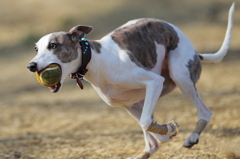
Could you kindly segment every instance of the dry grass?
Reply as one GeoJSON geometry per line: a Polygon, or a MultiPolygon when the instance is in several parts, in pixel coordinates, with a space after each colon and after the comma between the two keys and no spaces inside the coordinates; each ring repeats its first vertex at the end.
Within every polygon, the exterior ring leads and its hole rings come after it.
{"type": "MultiPolygon", "coordinates": [[[[223,7],[216,21],[207,21],[207,15],[198,13],[206,12],[214,2],[207,1],[200,2],[185,0],[180,4],[174,5],[173,1],[153,1],[152,5],[145,1],[141,1],[133,6],[129,1],[109,1],[105,3],[98,1],[58,1],[54,0],[47,2],[38,0],[34,1],[26,0],[17,1],[9,0],[0,2],[1,33],[0,42],[0,66],[1,70],[0,85],[0,107],[1,111],[0,120],[0,158],[43,159],[47,158],[62,159],[121,159],[138,154],[144,147],[144,141],[140,128],[132,118],[122,109],[109,107],[103,103],[94,90],[87,84],[83,91],[78,88],[73,80],[67,79],[61,91],[56,94],[49,93],[48,89],[39,85],[36,81],[34,74],[28,72],[26,65],[34,55],[33,51],[26,48],[26,43],[20,43],[27,37],[32,40],[37,37],[53,31],[69,29],[71,25],[75,25],[79,23],[93,25],[96,33],[89,37],[96,38],[100,37],[129,19],[141,17],[156,17],[165,19],[177,24],[189,37],[199,51],[215,51],[220,47],[225,33],[227,13],[230,3],[223,0],[217,0],[214,4],[220,3],[223,7]],[[157,6],[159,10],[150,9],[157,6]]],[[[235,24],[233,32],[233,42],[231,46],[231,51],[221,64],[204,64],[201,78],[197,86],[205,102],[214,113],[211,121],[202,135],[199,144],[190,150],[182,148],[184,140],[191,132],[197,121],[196,111],[191,104],[187,102],[178,90],[160,100],[155,111],[156,120],[163,123],[173,119],[180,123],[180,134],[167,144],[162,145],[161,149],[151,159],[179,158],[220,159],[240,158],[239,148],[240,144],[240,126],[239,122],[240,106],[240,86],[239,79],[240,75],[239,36],[240,32],[239,28],[240,16],[238,9],[235,15],[235,24]]],[[[237,1],[236,9],[240,7],[237,1]]]]}

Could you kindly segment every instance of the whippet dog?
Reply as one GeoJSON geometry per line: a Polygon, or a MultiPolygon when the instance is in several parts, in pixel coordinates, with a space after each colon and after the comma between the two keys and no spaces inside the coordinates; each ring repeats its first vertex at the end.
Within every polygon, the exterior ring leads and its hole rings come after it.
{"type": "Polygon", "coordinates": [[[154,121],[153,117],[154,109],[159,98],[163,97],[174,90],[174,88],[179,87],[183,94],[190,100],[197,110],[198,116],[198,122],[192,133],[184,142],[184,147],[190,148],[195,144],[197,144],[201,133],[209,121],[212,115],[211,111],[203,102],[197,90],[196,85],[201,73],[201,61],[214,62],[220,62],[226,54],[230,44],[233,21],[234,7],[234,3],[229,10],[228,25],[224,41],[219,51],[213,54],[198,54],[187,36],[177,27],[165,21],[149,18],[133,20],[128,22],[105,36],[99,40],[90,40],[82,39],[84,35],[89,33],[94,29],[90,26],[84,26],[80,25],[73,28],[68,32],[55,32],[42,37],[36,44],[37,55],[31,60],[27,67],[33,72],[40,71],[53,63],[58,64],[61,68],[62,74],[61,81],[54,86],[50,87],[51,92],[56,93],[61,87],[66,77],[69,75],[76,79],[78,84],[83,87],[79,78],[83,78],[90,83],[104,101],[111,106],[125,108],[130,115],[139,123],[143,131],[146,145],[142,153],[136,157],[130,157],[130,159],[144,159],[148,158],[159,149],[161,143],[167,142],[178,133],[178,125],[175,121],[171,121],[166,124],[159,124],[154,121]]]}

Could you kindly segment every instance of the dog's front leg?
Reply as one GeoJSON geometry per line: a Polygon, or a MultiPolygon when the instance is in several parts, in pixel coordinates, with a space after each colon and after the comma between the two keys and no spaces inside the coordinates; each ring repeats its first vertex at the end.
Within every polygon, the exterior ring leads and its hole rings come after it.
{"type": "Polygon", "coordinates": [[[142,113],[140,120],[140,124],[143,129],[150,132],[156,133],[162,135],[171,136],[169,137],[177,135],[178,129],[178,125],[176,122],[172,121],[170,123],[162,125],[158,124],[157,123],[153,121],[152,116],[158,99],[159,99],[163,86],[164,78],[160,76],[155,75],[155,76],[153,79],[145,81],[146,87],[146,93],[144,105],[142,113]]]}

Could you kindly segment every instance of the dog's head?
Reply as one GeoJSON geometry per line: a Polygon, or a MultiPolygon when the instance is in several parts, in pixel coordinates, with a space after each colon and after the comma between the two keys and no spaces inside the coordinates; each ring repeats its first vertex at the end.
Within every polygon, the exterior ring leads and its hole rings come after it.
{"type": "Polygon", "coordinates": [[[90,26],[82,26],[80,25],[73,28],[68,32],[58,32],[49,34],[42,37],[36,44],[35,49],[37,53],[37,54],[30,62],[27,66],[28,69],[32,72],[39,72],[44,69],[51,64],[57,64],[60,66],[62,73],[61,81],[57,84],[54,86],[50,87],[51,92],[55,93],[56,92],[60,89],[61,85],[67,76],[71,73],[73,73],[77,71],[77,70],[81,65],[81,50],[79,45],[79,41],[83,38],[85,34],[87,34],[92,31],[93,28],[90,26]]]}

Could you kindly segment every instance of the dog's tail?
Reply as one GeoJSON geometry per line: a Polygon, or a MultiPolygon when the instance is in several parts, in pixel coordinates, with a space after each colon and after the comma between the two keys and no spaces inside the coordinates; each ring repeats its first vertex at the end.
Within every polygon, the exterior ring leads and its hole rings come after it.
{"type": "Polygon", "coordinates": [[[232,29],[234,16],[234,9],[235,3],[233,3],[229,11],[228,20],[228,25],[224,40],[224,41],[221,47],[218,52],[214,53],[206,54],[199,54],[200,59],[204,62],[214,62],[216,63],[221,62],[224,57],[227,53],[228,49],[230,45],[232,33],[232,29]]]}

